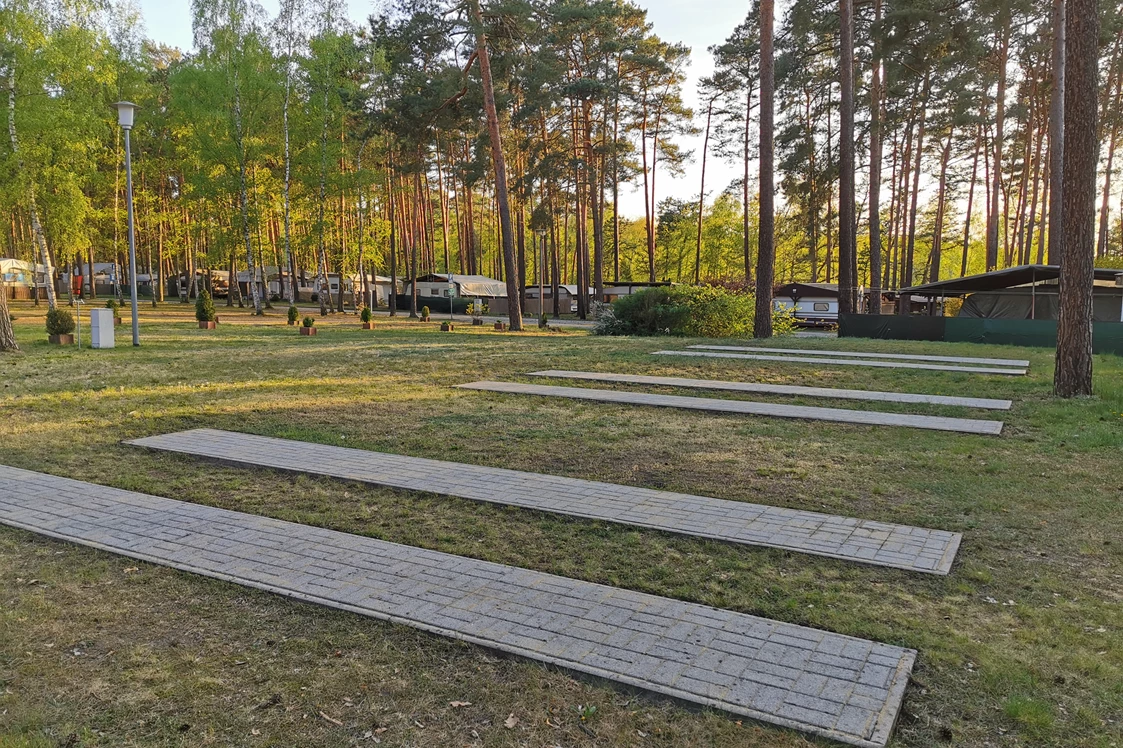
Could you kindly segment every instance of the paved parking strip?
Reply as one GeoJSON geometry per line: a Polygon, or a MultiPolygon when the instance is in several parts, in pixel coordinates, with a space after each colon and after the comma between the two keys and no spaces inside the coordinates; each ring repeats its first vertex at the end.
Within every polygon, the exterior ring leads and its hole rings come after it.
{"type": "Polygon", "coordinates": [[[864,563],[942,575],[949,573],[962,537],[958,533],[850,518],[735,501],[549,475],[368,451],[217,430],[201,429],[136,439],[130,444],[240,464],[302,472],[373,484],[637,526],[720,541],[772,547],[864,563]]]}
{"type": "Polygon", "coordinates": [[[1009,410],[1013,404],[1010,400],[859,390],[716,380],[561,370],[547,370],[528,373],[532,376],[676,387],[785,395],[900,403],[945,405],[986,409],[1009,410]]]}
{"type": "Polygon", "coordinates": [[[770,361],[799,364],[842,365],[882,368],[905,369],[1019,376],[1026,375],[1026,369],[991,367],[931,364],[866,360],[852,360],[840,358],[823,358],[806,356],[782,355],[772,355],[695,350],[673,351],[657,351],[652,355],[662,355],[770,361]]]}
{"type": "Polygon", "coordinates": [[[1000,435],[1004,422],[997,421],[817,407],[748,401],[651,394],[647,393],[570,387],[556,387],[518,383],[485,381],[456,385],[461,388],[515,394],[523,394],[589,400],[612,403],[679,408],[727,413],[878,426],[892,426],[987,435],[1000,435]]]}
{"type": "Polygon", "coordinates": [[[960,364],[976,364],[1022,368],[1027,368],[1031,363],[1027,360],[1015,360],[1005,359],[906,354],[828,350],[824,349],[792,349],[769,347],[745,346],[707,345],[690,345],[688,348],[697,349],[748,352],[758,352],[778,354],[791,354],[836,357],[849,357],[867,359],[881,359],[904,360],[960,364]]]}
{"type": "Polygon", "coordinates": [[[916,655],[916,651],[720,609],[374,539],[0,466],[0,523],[138,559],[420,629],[756,719],[861,746],[884,746],[890,737],[916,655]]]}

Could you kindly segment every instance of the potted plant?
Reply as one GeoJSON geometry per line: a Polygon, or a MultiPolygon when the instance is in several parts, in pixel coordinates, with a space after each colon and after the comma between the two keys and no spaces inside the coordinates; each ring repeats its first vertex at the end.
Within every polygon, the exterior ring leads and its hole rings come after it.
{"type": "Polygon", "coordinates": [[[430,322],[430,310],[428,306],[423,306],[421,313],[421,321],[426,322],[430,322]]]}
{"type": "Polygon", "coordinates": [[[306,316],[300,329],[300,335],[305,336],[312,336],[316,335],[315,321],[311,316],[306,316]]]}
{"type": "Polygon", "coordinates": [[[507,323],[500,321],[496,321],[494,324],[494,329],[497,331],[506,331],[508,327],[507,323]]]}
{"type": "Polygon", "coordinates": [[[481,304],[474,302],[469,304],[467,310],[468,314],[472,316],[472,324],[475,326],[481,326],[483,323],[481,316],[482,311],[481,304]]]}
{"type": "Polygon", "coordinates": [[[367,330],[374,330],[374,324],[372,320],[373,315],[369,307],[363,307],[360,313],[360,317],[362,324],[362,329],[367,330]]]}
{"type": "Polygon", "coordinates": [[[296,305],[294,303],[288,307],[287,314],[287,323],[291,326],[295,325],[299,317],[299,311],[296,305]]]}
{"type": "Polygon", "coordinates": [[[440,330],[443,332],[450,332],[454,331],[454,324],[451,322],[446,320],[441,323],[440,330]]]}
{"type": "Polygon", "coordinates": [[[69,345],[74,343],[73,332],[76,324],[70,312],[58,308],[48,310],[46,318],[46,327],[50,344],[69,345]]]}
{"type": "Polygon", "coordinates": [[[111,298],[106,303],[105,307],[113,312],[114,325],[118,326],[122,324],[122,319],[120,315],[120,303],[115,299],[111,298]]]}
{"type": "Polygon", "coordinates": [[[548,329],[548,323],[546,315],[542,314],[538,322],[539,329],[548,329]]]}
{"type": "Polygon", "coordinates": [[[205,289],[201,289],[196,300],[196,309],[195,313],[199,329],[212,330],[216,328],[217,320],[216,312],[212,298],[209,292],[205,289]]]}

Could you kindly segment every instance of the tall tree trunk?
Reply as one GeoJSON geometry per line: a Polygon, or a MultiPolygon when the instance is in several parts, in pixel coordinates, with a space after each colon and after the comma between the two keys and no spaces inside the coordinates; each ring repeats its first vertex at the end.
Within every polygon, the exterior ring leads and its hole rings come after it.
{"type": "Polygon", "coordinates": [[[1096,0],[1068,0],[1066,7],[1063,194],[1064,257],[1060,276],[1058,329],[1054,391],[1060,398],[1092,395],[1092,311],[1094,272],[1095,179],[1098,156],[1097,104],[1099,9],[1096,0]]]}
{"type": "Polygon", "coordinates": [[[774,93],[773,27],[774,17],[774,0],[760,0],[760,68],[761,86],[760,113],[758,254],[754,327],[754,338],[768,338],[772,337],[772,292],[775,255],[774,244],[773,127],[774,93]]]}
{"type": "Polygon", "coordinates": [[[750,193],[749,189],[750,167],[750,137],[752,86],[750,82],[746,93],[743,156],[742,213],[742,245],[746,287],[752,283],[752,262],[749,231],[750,225],[749,213],[750,209],[750,193]]]}
{"type": "Polygon", "coordinates": [[[321,316],[326,316],[330,308],[330,285],[328,277],[325,234],[326,230],[325,215],[326,193],[327,155],[327,145],[328,123],[327,116],[328,98],[327,89],[325,88],[323,98],[324,113],[322,123],[320,149],[320,162],[319,187],[317,209],[317,233],[318,237],[317,270],[318,298],[321,316]]]}
{"type": "Polygon", "coordinates": [[[1039,185],[1041,174],[1042,161],[1041,156],[1043,148],[1044,134],[1046,128],[1039,125],[1037,129],[1035,149],[1033,159],[1032,186],[1027,225],[1025,233],[1025,247],[1021,264],[1029,264],[1033,263],[1032,254],[1032,247],[1038,207],[1039,185]]]}
{"type": "Polygon", "coordinates": [[[619,216],[619,112],[620,90],[620,57],[617,56],[616,77],[614,83],[613,144],[612,158],[613,162],[612,196],[613,204],[613,282],[618,284],[620,272],[619,249],[619,229],[620,225],[619,216]]]}
{"type": "Polygon", "coordinates": [[[968,268],[968,256],[970,240],[970,228],[980,150],[982,142],[982,129],[981,124],[977,126],[976,143],[974,151],[966,212],[964,235],[962,249],[960,278],[966,276],[968,268]]]}
{"type": "Polygon", "coordinates": [[[939,280],[942,257],[942,242],[946,200],[946,176],[953,138],[954,128],[950,128],[947,139],[941,157],[937,198],[937,206],[934,232],[929,261],[929,267],[928,282],[932,283],[939,280]]]}
{"type": "MultiPolygon", "coordinates": [[[[234,78],[234,101],[233,110],[235,138],[239,164],[239,197],[243,240],[246,252],[247,266],[249,277],[249,286],[255,314],[262,315],[263,311],[256,281],[255,261],[253,255],[248,209],[247,158],[243,126],[239,80],[236,72],[234,78]]],[[[150,283],[153,276],[150,269],[150,283]]],[[[231,280],[236,282],[236,277],[231,280]]]]}
{"type": "Polygon", "coordinates": [[[854,75],[853,0],[840,0],[840,86],[841,90],[839,155],[840,159],[839,230],[839,314],[850,314],[855,311],[857,288],[855,197],[854,116],[854,75]]]}
{"type": "Polygon", "coordinates": [[[1007,78],[1007,65],[1009,50],[1010,28],[1010,10],[1003,0],[1003,8],[1000,14],[1001,34],[998,59],[998,78],[995,105],[995,127],[993,167],[991,174],[992,182],[988,215],[986,245],[986,268],[988,272],[996,269],[998,264],[998,251],[1000,202],[1002,187],[1002,152],[1004,136],[1007,78]]]}
{"type": "Polygon", "coordinates": [[[442,227],[442,244],[444,259],[444,270],[446,274],[452,274],[450,261],[449,233],[448,228],[449,216],[448,203],[442,164],[440,142],[438,138],[436,149],[436,162],[438,173],[438,188],[442,227]]]}
{"type": "MultiPolygon", "coordinates": [[[[28,203],[33,236],[39,257],[39,261],[45,268],[47,300],[49,309],[55,309],[57,305],[54,283],[54,270],[51,257],[39,219],[38,210],[35,194],[36,188],[34,176],[29,177],[28,203]]],[[[16,156],[17,168],[20,173],[29,174],[19,147],[15,118],[16,104],[16,71],[14,62],[8,61],[8,126],[12,153],[16,156]]],[[[33,286],[36,290],[36,300],[38,300],[36,281],[39,273],[33,272],[33,286]]]]}
{"type": "Polygon", "coordinates": [[[482,83],[484,104],[491,147],[502,237],[503,261],[506,273],[509,324],[512,331],[522,331],[522,315],[518,295],[518,281],[515,263],[514,242],[508,194],[505,160],[503,152],[486,36],[483,32],[483,21],[478,0],[473,0],[473,8],[476,22],[478,26],[476,42],[482,83]]]}
{"type": "Polygon", "coordinates": [[[869,156],[870,160],[869,213],[870,289],[869,314],[881,314],[882,266],[882,250],[880,204],[882,154],[881,131],[881,64],[880,27],[882,7],[882,0],[875,0],[873,28],[870,35],[874,37],[871,67],[870,100],[870,133],[869,156]]]}
{"type": "Polygon", "coordinates": [[[390,159],[390,168],[386,180],[386,197],[388,205],[389,231],[389,262],[391,285],[388,301],[389,307],[389,316],[393,317],[397,316],[398,277],[397,266],[397,232],[395,216],[395,200],[393,192],[393,155],[390,159]]]}
{"type": "MultiPolygon", "coordinates": [[[[915,161],[913,169],[913,180],[909,218],[906,254],[905,258],[901,283],[902,289],[913,285],[914,279],[914,262],[917,212],[918,208],[919,184],[922,162],[928,100],[930,92],[930,85],[931,69],[925,73],[923,92],[920,104],[919,120],[915,145],[915,161]]],[[[907,297],[904,305],[907,313],[908,305],[907,297]]]]}
{"type": "Polygon", "coordinates": [[[1044,264],[1046,256],[1046,229],[1048,225],[1048,212],[1051,208],[1052,200],[1051,188],[1052,178],[1050,171],[1051,167],[1051,160],[1046,158],[1043,166],[1042,193],[1041,201],[1042,207],[1041,221],[1038,230],[1038,246],[1036,264],[1044,264]]]}
{"type": "MultiPolygon", "coordinates": [[[[604,259],[603,206],[601,202],[599,170],[597,168],[597,160],[592,137],[593,123],[591,100],[586,99],[582,105],[582,115],[584,132],[585,170],[587,181],[587,195],[592,213],[593,253],[591,276],[594,298],[603,300],[604,288],[604,259]]],[[[585,284],[578,289],[579,293],[585,300],[585,310],[589,311],[588,295],[590,268],[586,267],[585,284]]],[[[587,266],[588,264],[587,249],[583,254],[587,266]]]]}
{"type": "MultiPolygon", "coordinates": [[[[1099,230],[1096,248],[1096,256],[1101,257],[1105,255],[1107,250],[1109,211],[1109,203],[1113,165],[1119,131],[1119,114],[1120,106],[1123,101],[1123,74],[1109,69],[1109,77],[1115,72],[1115,93],[1112,104],[1104,107],[1103,120],[1110,118],[1111,122],[1104,176],[1104,183],[1099,221],[1099,230]]],[[[1110,86],[1111,76],[1106,83],[1110,86]]]]}
{"type": "Polygon", "coordinates": [[[700,280],[701,255],[703,220],[705,189],[705,179],[706,161],[714,99],[712,97],[708,103],[701,166],[700,189],[698,208],[694,278],[694,283],[698,284],[700,280]]]}
{"type": "Polygon", "coordinates": [[[1,276],[0,279],[0,352],[13,352],[19,350],[12,325],[7,302],[7,293],[6,286],[1,276]]]}
{"type": "Polygon", "coordinates": [[[647,92],[646,83],[641,105],[642,117],[640,124],[640,136],[643,182],[647,259],[648,257],[648,282],[655,282],[656,278],[655,263],[655,252],[654,219],[649,190],[649,172],[647,156],[647,127],[648,121],[647,92]]]}
{"type": "Polygon", "coordinates": [[[1048,246],[1047,250],[1048,264],[1059,265],[1063,258],[1063,177],[1065,112],[1064,107],[1066,62],[1065,45],[1066,21],[1066,0],[1052,0],[1051,22],[1053,31],[1051,54],[1052,72],[1052,85],[1049,121],[1049,170],[1051,175],[1049,185],[1048,246]]]}

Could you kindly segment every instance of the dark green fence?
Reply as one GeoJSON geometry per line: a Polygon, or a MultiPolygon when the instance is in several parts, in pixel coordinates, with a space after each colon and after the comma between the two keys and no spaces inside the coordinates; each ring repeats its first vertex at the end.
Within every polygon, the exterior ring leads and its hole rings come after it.
{"type": "MultiPolygon", "coordinates": [[[[1056,348],[1057,324],[1054,320],[989,319],[958,317],[950,318],[909,315],[839,315],[839,337],[858,337],[884,339],[966,342],[1056,348]]],[[[1111,353],[1123,356],[1123,322],[1093,322],[1093,350],[1097,353],[1111,353]]]]}
{"type": "MultiPolygon", "coordinates": [[[[428,306],[432,315],[448,314],[450,298],[442,296],[424,296],[418,295],[417,307],[419,314],[424,306],[428,306]]],[[[478,299],[460,297],[455,297],[451,300],[454,314],[466,314],[468,306],[478,299]]],[[[407,294],[397,294],[396,299],[396,310],[409,312],[411,297],[407,294]]]]}

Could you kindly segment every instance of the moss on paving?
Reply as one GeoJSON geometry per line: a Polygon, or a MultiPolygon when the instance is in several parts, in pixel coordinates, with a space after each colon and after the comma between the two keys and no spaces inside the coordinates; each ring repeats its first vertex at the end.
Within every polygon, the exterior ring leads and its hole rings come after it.
{"type": "MultiPolygon", "coordinates": [[[[1122,744],[1123,709],[1123,359],[1097,355],[1096,398],[1065,403],[1051,398],[1052,352],[1040,349],[884,341],[784,340],[781,345],[1030,359],[1027,378],[732,361],[669,361],[647,354],[670,345],[665,339],[600,339],[579,331],[512,334],[463,325],[446,335],[434,324],[378,319],[376,331],[362,331],[355,316],[318,319],[319,336],[301,339],[279,311],[262,319],[220,306],[218,331],[197,330],[190,306],[142,307],[142,348],[133,350],[122,327],[117,350],[81,351],[46,344],[42,311],[17,302],[12,308],[23,353],[0,357],[0,461],[14,466],[286,519],[678,598],[915,648],[921,653],[893,745],[1104,746],[1122,744]],[[940,578],[766,549],[754,549],[447,498],[219,465],[122,446],[122,439],[202,426],[631,484],[962,531],[966,536],[951,577],[940,578]],[[455,390],[449,385],[485,378],[522,379],[522,373],[548,367],[1014,399],[1001,438],[571,402],[455,390]]],[[[820,741],[689,707],[452,641],[4,528],[0,530],[0,746],[157,745],[515,745],[802,746],[820,741]]],[[[812,404],[991,418],[995,413],[954,408],[817,400],[812,404]]]]}

